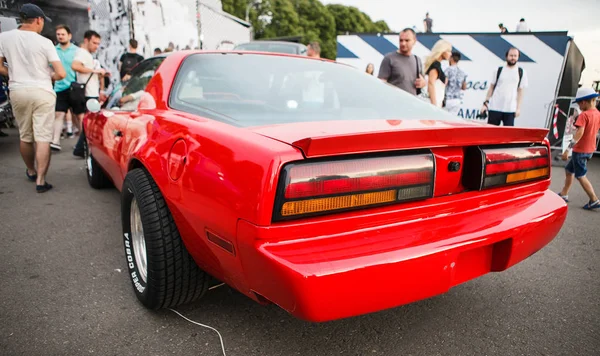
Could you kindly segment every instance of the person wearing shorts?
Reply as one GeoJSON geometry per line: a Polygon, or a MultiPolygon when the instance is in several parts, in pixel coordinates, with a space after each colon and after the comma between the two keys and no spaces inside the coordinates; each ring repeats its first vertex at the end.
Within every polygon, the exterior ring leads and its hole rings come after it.
{"type": "Polygon", "coordinates": [[[70,28],[65,25],[57,25],[56,32],[57,41],[56,50],[61,61],[67,73],[67,77],[61,81],[57,81],[54,85],[54,90],[56,93],[56,109],[53,137],[51,145],[51,149],[55,151],[60,151],[61,147],[60,143],[65,117],[67,118],[66,137],[73,137],[73,120],[67,114],[70,108],[75,116],[83,114],[85,111],[84,103],[75,101],[71,98],[70,93],[71,84],[76,81],[76,73],[71,67],[74,59],[79,47],[71,43],[72,35],[70,28]]]}
{"type": "Polygon", "coordinates": [[[37,192],[42,193],[51,189],[52,185],[45,181],[50,162],[50,143],[52,139],[56,98],[52,85],[52,80],[61,80],[66,77],[66,72],[51,41],[40,35],[44,27],[45,22],[52,22],[37,5],[25,4],[20,8],[21,28],[1,33],[0,38],[0,63],[7,62],[8,68],[0,65],[0,74],[9,76],[10,98],[15,118],[19,129],[20,141],[20,152],[27,168],[25,173],[28,179],[37,183],[36,188],[37,192]]]}
{"type": "MultiPolygon", "coordinates": [[[[578,129],[569,145],[573,151],[572,156],[565,168],[566,174],[565,184],[559,195],[568,203],[568,194],[573,182],[573,176],[579,181],[589,198],[589,202],[582,207],[587,210],[592,210],[600,208],[600,202],[590,182],[586,176],[588,171],[587,165],[597,147],[597,135],[600,128],[600,112],[596,107],[596,98],[600,95],[591,88],[579,88],[575,101],[582,111],[574,125],[578,129]]],[[[567,150],[562,154],[562,159],[567,160],[569,151],[567,150]]]]}

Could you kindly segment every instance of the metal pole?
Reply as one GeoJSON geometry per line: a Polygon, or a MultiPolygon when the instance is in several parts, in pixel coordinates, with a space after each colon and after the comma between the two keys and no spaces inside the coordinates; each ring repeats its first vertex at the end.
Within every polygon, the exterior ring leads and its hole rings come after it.
{"type": "Polygon", "coordinates": [[[196,0],[197,14],[196,13],[197,20],[197,24],[199,49],[202,49],[203,45],[202,36],[201,14],[200,7],[201,9],[201,0],[196,0]]]}

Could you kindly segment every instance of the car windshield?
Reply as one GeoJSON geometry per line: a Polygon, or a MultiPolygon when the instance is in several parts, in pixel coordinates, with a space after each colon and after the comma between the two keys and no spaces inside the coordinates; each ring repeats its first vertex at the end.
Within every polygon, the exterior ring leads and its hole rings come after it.
{"type": "Polygon", "coordinates": [[[455,116],[357,69],[338,63],[293,57],[252,54],[196,54],[188,57],[182,64],[170,94],[170,106],[175,109],[244,127],[299,122],[313,122],[339,120],[402,119],[407,120],[463,120],[455,116]]]}
{"type": "Polygon", "coordinates": [[[265,43],[257,42],[248,43],[239,45],[235,47],[236,50],[247,51],[271,52],[275,53],[296,54],[300,54],[299,51],[300,47],[298,45],[281,43],[271,43],[263,42],[265,43]]]}

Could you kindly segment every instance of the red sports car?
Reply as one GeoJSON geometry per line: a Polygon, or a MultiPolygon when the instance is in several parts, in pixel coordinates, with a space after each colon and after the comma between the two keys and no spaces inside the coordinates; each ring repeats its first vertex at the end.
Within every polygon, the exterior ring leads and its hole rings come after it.
{"type": "Polygon", "coordinates": [[[179,52],[151,58],[138,65],[124,89],[113,92],[101,109],[88,102],[92,111],[85,120],[87,174],[91,187],[98,188],[113,184],[121,191],[123,237],[130,278],[138,299],[149,309],[172,307],[201,298],[213,276],[260,303],[274,303],[300,319],[319,322],[359,315],[395,307],[443,293],[456,285],[491,272],[503,271],[527,258],[550,242],[559,232],[567,214],[566,203],[549,189],[551,164],[547,130],[494,126],[462,120],[356,69],[334,62],[287,55],[243,52],[179,52]]]}

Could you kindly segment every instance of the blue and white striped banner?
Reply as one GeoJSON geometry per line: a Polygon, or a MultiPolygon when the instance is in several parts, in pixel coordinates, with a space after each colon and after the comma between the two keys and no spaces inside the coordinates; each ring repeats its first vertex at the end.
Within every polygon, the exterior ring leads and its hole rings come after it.
{"type": "MultiPolygon", "coordinates": [[[[545,127],[549,111],[549,104],[554,98],[570,38],[564,33],[533,33],[529,34],[417,34],[417,41],[412,52],[424,61],[437,41],[443,39],[451,43],[454,49],[461,53],[462,59],[459,65],[468,76],[468,89],[465,93],[459,116],[474,120],[489,88],[489,83],[498,67],[505,63],[505,53],[509,48],[514,47],[520,49],[521,55],[518,65],[524,68],[528,76],[529,86],[525,92],[521,117],[516,120],[515,125],[526,127],[545,127]]],[[[398,50],[399,34],[359,34],[337,36],[338,62],[346,63],[364,71],[370,62],[375,66],[375,76],[378,72],[380,64],[385,54],[398,50]]],[[[443,63],[444,69],[448,63],[443,63]]]]}

